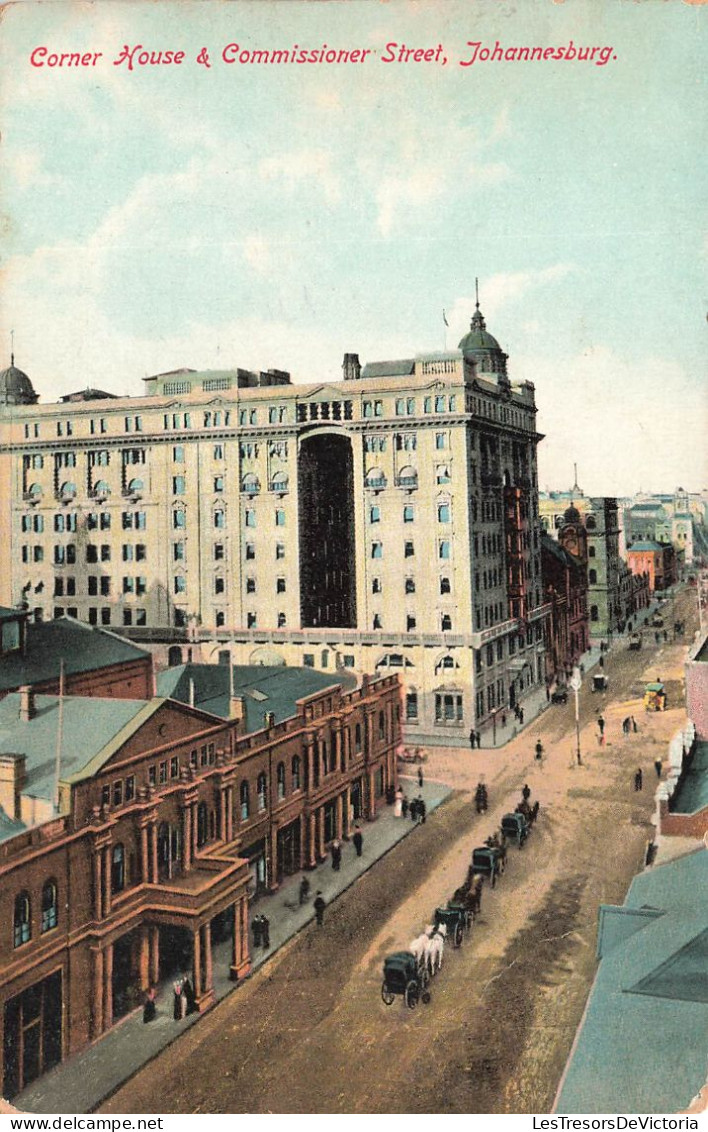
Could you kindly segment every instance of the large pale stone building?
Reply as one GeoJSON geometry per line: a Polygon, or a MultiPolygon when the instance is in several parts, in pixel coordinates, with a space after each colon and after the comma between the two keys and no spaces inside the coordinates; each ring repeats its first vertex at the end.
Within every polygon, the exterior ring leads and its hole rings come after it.
{"type": "Polygon", "coordinates": [[[144,398],[72,399],[40,406],[29,379],[13,365],[0,375],[0,492],[12,502],[0,515],[0,600],[10,605],[25,601],[38,618],[69,614],[93,624],[118,626],[138,638],[171,642],[174,651],[190,642],[194,659],[223,660],[227,648],[238,662],[303,664],[327,670],[398,671],[404,680],[409,737],[459,742],[545,682],[545,607],[541,586],[534,386],[508,378],[507,356],[487,330],[479,305],[457,350],[361,366],[355,353],[344,357],[343,382],[294,386],[284,371],[179,371],[147,378],[144,398]]]}

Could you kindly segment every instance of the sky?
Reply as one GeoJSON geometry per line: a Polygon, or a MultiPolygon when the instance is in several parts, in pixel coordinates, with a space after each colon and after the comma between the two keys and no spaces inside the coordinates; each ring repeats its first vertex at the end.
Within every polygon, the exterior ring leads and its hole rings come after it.
{"type": "Polygon", "coordinates": [[[679,0],[461,0],[329,0],[186,0],[22,1],[2,8],[0,51],[2,304],[0,308],[0,365],[8,364],[13,330],[16,364],[29,374],[43,402],[88,385],[119,394],[141,395],[143,376],[180,367],[288,369],[297,383],[340,378],[343,352],[358,352],[363,363],[456,346],[473,314],[476,276],[487,326],[508,353],[510,376],[537,386],[540,487],[566,490],[578,463],[578,482],[588,494],[630,495],[638,490],[708,489],[706,366],[708,287],[706,279],[706,8],[679,0]],[[365,61],[342,64],[225,63],[221,52],[231,43],[243,51],[333,48],[369,50],[365,61]],[[492,50],[498,40],[502,47],[611,47],[591,60],[475,60],[469,42],[492,50]],[[184,51],[183,63],[150,65],[115,61],[139,45],[146,51],[184,51]],[[70,53],[101,54],[94,66],[48,66],[46,59],[70,53]],[[401,46],[430,49],[430,61],[383,62],[401,46]],[[210,67],[196,62],[205,47],[210,67]]]}

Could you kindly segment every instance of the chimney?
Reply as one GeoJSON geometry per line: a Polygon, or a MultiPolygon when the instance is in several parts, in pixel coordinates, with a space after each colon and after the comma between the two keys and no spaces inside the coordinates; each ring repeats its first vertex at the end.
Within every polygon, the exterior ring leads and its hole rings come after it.
{"type": "Polygon", "coordinates": [[[25,764],[25,754],[0,753],[0,805],[7,815],[16,820],[21,820],[21,795],[26,781],[25,764]]]}
{"type": "Polygon", "coordinates": [[[343,372],[343,378],[345,381],[354,380],[359,380],[361,376],[361,367],[358,354],[352,353],[344,353],[342,368],[343,372]]]}
{"type": "Polygon", "coordinates": [[[229,718],[239,723],[245,722],[245,702],[243,697],[234,695],[229,698],[229,718]]]}
{"type": "Polygon", "coordinates": [[[34,688],[30,685],[25,685],[20,687],[19,691],[20,695],[20,710],[19,717],[22,722],[28,722],[36,717],[36,709],[34,688]]]}

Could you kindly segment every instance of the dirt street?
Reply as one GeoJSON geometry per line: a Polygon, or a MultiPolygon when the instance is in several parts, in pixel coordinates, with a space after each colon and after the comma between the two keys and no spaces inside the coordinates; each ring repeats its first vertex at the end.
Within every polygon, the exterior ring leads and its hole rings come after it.
{"type": "MultiPolygon", "coordinates": [[[[580,692],[582,766],[576,766],[574,705],[555,706],[505,747],[496,751],[432,750],[425,774],[454,784],[455,795],[328,909],[324,928],[308,928],[257,974],[116,1093],[101,1112],[400,1113],[475,1113],[548,1112],[596,969],[595,942],[598,904],[621,902],[632,876],[642,865],[651,828],[656,777],[653,761],[683,722],[682,671],[685,643],[655,645],[652,631],[651,645],[636,653],[619,643],[605,664],[611,690],[603,696],[580,692]],[[408,1010],[399,997],[387,1008],[380,995],[383,957],[406,946],[465,877],[471,849],[498,826],[502,814],[515,806],[525,781],[541,804],[540,818],[522,852],[511,846],[507,871],[494,890],[485,886],[481,915],[460,950],[446,949],[443,969],[432,982],[432,1003],[408,1010]],[[669,685],[669,711],[645,714],[639,697],[642,684],[660,675],[669,685]],[[471,795],[482,773],[490,791],[490,812],[477,817],[471,795]],[[623,738],[621,719],[634,714],[640,731],[623,738]],[[607,745],[599,747],[596,717],[601,709],[606,721],[607,745]],[[632,780],[637,766],[643,767],[644,789],[636,793],[632,780]],[[546,756],[540,765],[533,757],[537,736],[543,741],[546,756]]],[[[675,612],[692,628],[689,593],[677,599],[675,612]]],[[[667,608],[666,625],[673,624],[674,611],[667,608]]]]}

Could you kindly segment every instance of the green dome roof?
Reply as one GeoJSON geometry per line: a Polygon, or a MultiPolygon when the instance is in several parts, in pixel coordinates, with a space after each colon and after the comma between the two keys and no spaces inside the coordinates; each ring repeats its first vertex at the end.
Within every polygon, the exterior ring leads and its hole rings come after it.
{"type": "Polygon", "coordinates": [[[506,363],[507,357],[496,339],[486,330],[486,323],[477,303],[476,309],[471,321],[469,333],[464,336],[459,343],[459,348],[467,360],[475,362],[480,373],[494,373],[506,376],[506,363]]]}
{"type": "Polygon", "coordinates": [[[0,405],[18,405],[33,404],[37,402],[38,396],[35,392],[28,376],[14,365],[14,354],[11,358],[11,365],[0,372],[0,405]]]}

